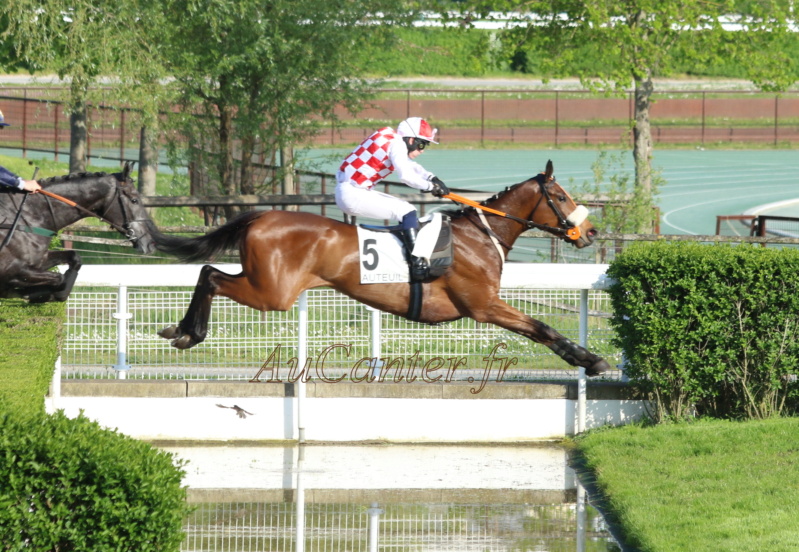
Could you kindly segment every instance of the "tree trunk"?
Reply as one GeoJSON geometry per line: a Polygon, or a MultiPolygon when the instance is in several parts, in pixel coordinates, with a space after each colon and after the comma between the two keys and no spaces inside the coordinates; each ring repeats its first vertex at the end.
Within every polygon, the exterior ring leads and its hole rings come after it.
{"type": "MultiPolygon", "coordinates": [[[[299,193],[297,184],[294,173],[294,150],[292,144],[285,144],[280,146],[281,167],[283,172],[282,179],[281,193],[284,195],[295,195],[299,193]]],[[[295,211],[299,210],[299,206],[287,206],[285,210],[290,210],[295,211]]]]}
{"type": "MultiPolygon", "coordinates": [[[[238,195],[234,175],[233,164],[233,120],[232,109],[226,105],[219,105],[220,116],[219,139],[219,171],[220,183],[222,187],[222,193],[227,196],[234,196],[238,195]]],[[[229,219],[235,216],[240,211],[237,207],[227,206],[225,209],[226,217],[229,219]]]]}
{"type": "Polygon", "coordinates": [[[152,196],[156,195],[156,178],[158,162],[157,137],[157,133],[151,129],[143,126],[140,133],[139,167],[138,180],[138,191],[144,196],[152,196]]]}
{"type": "Polygon", "coordinates": [[[69,173],[79,173],[86,172],[88,152],[88,138],[87,119],[88,119],[85,88],[77,81],[73,81],[71,86],[70,113],[70,154],[69,173]]]}
{"type": "Polygon", "coordinates": [[[255,137],[251,135],[242,136],[240,178],[240,188],[242,194],[255,194],[253,159],[255,144],[255,137]]]}
{"type": "Polygon", "coordinates": [[[647,72],[645,79],[635,79],[634,104],[634,125],[633,134],[634,138],[633,153],[635,163],[636,185],[640,190],[650,196],[652,188],[652,172],[651,163],[653,150],[649,115],[651,104],[651,96],[653,92],[653,85],[651,74],[647,72]]]}

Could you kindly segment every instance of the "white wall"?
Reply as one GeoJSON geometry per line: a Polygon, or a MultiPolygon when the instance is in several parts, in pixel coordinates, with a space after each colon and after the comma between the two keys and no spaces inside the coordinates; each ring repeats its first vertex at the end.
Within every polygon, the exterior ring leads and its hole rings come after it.
{"type": "MultiPolygon", "coordinates": [[[[349,442],[383,440],[393,442],[513,442],[560,439],[574,434],[576,426],[576,401],[567,399],[459,399],[368,398],[351,397],[347,398],[305,398],[303,405],[303,421],[306,441],[349,442]]],[[[49,398],[47,410],[62,409],[71,418],[81,413],[104,426],[136,438],[147,440],[273,441],[297,440],[296,398],[275,397],[202,397],[170,398],[110,397],[73,397],[49,398]],[[237,405],[254,414],[243,419],[230,409],[218,408],[217,404],[228,406],[237,405]]],[[[612,424],[628,423],[645,415],[644,401],[614,400],[587,400],[586,429],[612,424]]]]}

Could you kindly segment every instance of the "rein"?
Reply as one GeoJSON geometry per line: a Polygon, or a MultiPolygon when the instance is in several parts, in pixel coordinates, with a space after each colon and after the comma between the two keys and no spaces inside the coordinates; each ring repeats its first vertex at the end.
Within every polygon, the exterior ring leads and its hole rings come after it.
{"type": "MultiPolygon", "coordinates": [[[[97,214],[69,199],[44,189],[42,189],[34,193],[40,193],[53,199],[57,200],[77,209],[85,214],[89,216],[95,217],[106,223],[119,232],[132,240],[136,239],[130,235],[132,234],[130,230],[111,221],[103,216],[97,214]]],[[[124,208],[121,204],[121,198],[120,201],[120,207],[122,211],[123,217],[127,218],[127,214],[124,208]]],[[[117,189],[116,193],[118,197],[119,192],[117,189]]]]}
{"type": "Polygon", "coordinates": [[[533,228],[548,231],[554,234],[565,236],[572,240],[576,240],[580,238],[581,234],[579,227],[570,223],[562,214],[555,204],[543,183],[540,187],[542,191],[542,196],[547,198],[547,203],[559,219],[559,223],[564,227],[553,227],[546,225],[536,223],[530,220],[524,219],[483,205],[475,201],[451,192],[441,197],[470,206],[483,211],[516,221],[523,225],[529,229],[533,228]]]}

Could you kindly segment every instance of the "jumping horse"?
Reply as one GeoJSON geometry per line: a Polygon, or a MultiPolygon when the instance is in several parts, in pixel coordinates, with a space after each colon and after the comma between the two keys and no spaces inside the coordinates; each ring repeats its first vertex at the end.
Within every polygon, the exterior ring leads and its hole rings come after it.
{"type": "MultiPolygon", "coordinates": [[[[187,349],[201,343],[206,337],[213,298],[219,295],[261,311],[286,311],[292,307],[302,291],[326,285],[372,308],[406,317],[411,295],[407,283],[361,284],[359,276],[359,254],[355,226],[310,213],[286,211],[257,211],[245,213],[205,235],[194,238],[154,235],[157,248],[188,262],[212,259],[223,251],[238,248],[242,269],[241,274],[231,275],[209,265],[203,266],[185,317],[178,324],[165,327],[158,334],[179,349],[187,349]]],[[[553,178],[553,166],[549,161],[545,172],[508,188],[482,204],[489,210],[482,217],[473,206],[452,214],[453,263],[441,277],[422,283],[422,308],[418,318],[421,322],[435,324],[468,317],[482,323],[494,324],[547,346],[569,364],[584,367],[587,375],[595,376],[610,368],[606,361],[576,344],[547,325],[517,310],[499,298],[500,278],[504,260],[498,248],[508,252],[522,232],[532,227],[546,230],[578,248],[589,246],[598,232],[583,215],[577,225],[569,221],[570,214],[581,209],[553,178]]]]}
{"type": "Polygon", "coordinates": [[[126,163],[121,173],[108,174],[104,172],[72,174],[39,180],[43,190],[26,196],[21,192],[10,189],[0,192],[0,235],[3,245],[0,251],[0,297],[24,297],[33,303],[64,301],[68,298],[82,264],[79,254],[72,250],[48,250],[52,236],[59,230],[85,217],[94,216],[107,223],[131,241],[139,252],[147,255],[156,249],[150,233],[155,230],[130,176],[132,166],[126,163]],[[68,265],[64,274],[49,270],[58,265],[68,265]]]}

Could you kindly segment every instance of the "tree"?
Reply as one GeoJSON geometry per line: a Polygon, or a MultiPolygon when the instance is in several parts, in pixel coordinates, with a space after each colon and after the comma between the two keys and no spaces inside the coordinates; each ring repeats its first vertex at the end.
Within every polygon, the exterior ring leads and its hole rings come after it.
{"type": "Polygon", "coordinates": [[[19,71],[19,70],[32,71],[32,66],[24,59],[18,55],[15,44],[12,37],[8,34],[9,24],[9,16],[0,6],[0,71],[5,73],[19,71]]]}
{"type": "Polygon", "coordinates": [[[89,104],[124,98],[128,106],[135,102],[136,94],[122,83],[150,83],[150,90],[137,98],[152,98],[153,85],[159,74],[157,60],[139,29],[147,18],[142,14],[138,0],[119,2],[115,0],[6,0],[0,7],[0,21],[6,20],[8,24],[4,35],[13,48],[19,61],[29,66],[56,73],[61,80],[69,84],[65,96],[70,122],[70,172],[85,172],[87,160],[88,121],[87,108],[89,104]],[[113,78],[115,86],[100,90],[94,86],[103,78],[113,78]]]}
{"type": "Polygon", "coordinates": [[[410,14],[400,3],[384,0],[365,1],[361,0],[238,0],[161,0],[164,17],[156,26],[170,74],[174,77],[180,112],[176,114],[180,138],[189,142],[188,160],[193,172],[214,177],[194,186],[197,192],[230,195],[254,193],[261,184],[255,177],[254,163],[261,159],[273,159],[279,151],[290,162],[290,146],[314,133],[321,121],[335,120],[337,108],[354,109],[365,96],[369,84],[358,76],[350,55],[367,40],[374,40],[389,25],[406,20],[410,14]],[[174,20],[170,14],[180,14],[174,20]]]}
{"type": "Polygon", "coordinates": [[[632,84],[634,98],[633,147],[636,175],[636,188],[651,196],[652,188],[652,157],[653,147],[649,116],[654,88],[653,78],[669,76],[675,69],[677,60],[699,65],[721,58],[733,59],[748,69],[748,77],[762,90],[781,91],[794,82],[799,74],[797,61],[788,56],[781,47],[785,40],[797,40],[790,30],[792,1],[721,0],[714,2],[699,0],[629,0],[622,2],[611,0],[559,0],[522,2],[518,0],[467,0],[466,5],[480,16],[486,16],[493,11],[516,14],[502,37],[511,54],[527,47],[537,59],[539,69],[547,76],[579,76],[584,85],[596,90],[622,92],[632,84]],[[598,53],[602,63],[586,67],[579,56],[587,47],[598,53]],[[673,55],[679,46],[680,56],[673,55]]]}

